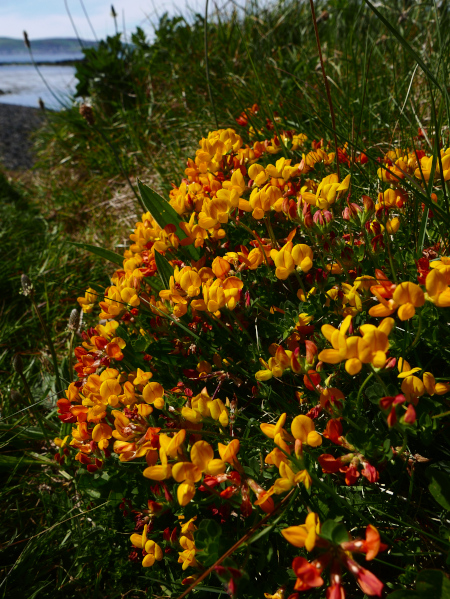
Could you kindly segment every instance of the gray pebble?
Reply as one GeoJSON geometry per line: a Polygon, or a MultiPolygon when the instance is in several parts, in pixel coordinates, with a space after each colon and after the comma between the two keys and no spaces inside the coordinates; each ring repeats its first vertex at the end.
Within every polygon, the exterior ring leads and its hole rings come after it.
{"type": "Polygon", "coordinates": [[[27,169],[32,167],[34,161],[32,151],[32,142],[29,135],[40,126],[45,118],[41,110],[29,107],[14,105],[0,103],[0,162],[3,167],[10,170],[27,169]]]}

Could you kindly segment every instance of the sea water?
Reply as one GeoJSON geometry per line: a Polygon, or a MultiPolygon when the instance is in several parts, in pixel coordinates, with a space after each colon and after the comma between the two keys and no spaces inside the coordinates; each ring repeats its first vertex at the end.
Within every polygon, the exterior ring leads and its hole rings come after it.
{"type": "MultiPolygon", "coordinates": [[[[75,70],[74,66],[52,65],[43,65],[38,67],[39,73],[33,65],[27,64],[5,64],[19,61],[20,56],[8,55],[0,55],[0,94],[0,103],[12,104],[35,107],[39,107],[39,97],[43,100],[46,107],[56,110],[70,104],[70,96],[74,93],[76,85],[75,70]]],[[[35,61],[52,62],[74,59],[74,55],[36,55],[35,61]]]]}

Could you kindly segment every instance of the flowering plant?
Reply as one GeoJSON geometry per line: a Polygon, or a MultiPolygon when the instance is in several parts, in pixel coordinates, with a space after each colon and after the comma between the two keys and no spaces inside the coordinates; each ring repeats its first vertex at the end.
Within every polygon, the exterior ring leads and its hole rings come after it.
{"type": "MultiPolygon", "coordinates": [[[[231,596],[301,597],[302,592],[326,585],[326,599],[342,599],[347,570],[365,595],[381,597],[385,589],[413,583],[409,555],[416,555],[415,568],[443,567],[436,557],[448,551],[449,465],[446,438],[450,391],[447,337],[450,278],[448,199],[450,172],[450,148],[432,156],[420,148],[394,148],[380,155],[309,139],[299,131],[279,130],[266,140],[248,124],[256,105],[237,119],[246,130],[241,136],[232,129],[213,131],[200,141],[195,157],[188,159],[184,179],[172,189],[168,202],[144,184],[138,183],[145,212],[136,226],[124,255],[107,254],[119,266],[105,291],[93,284],[78,301],[85,313],[99,316],[83,334],[83,342],[75,351],[77,377],[57,404],[63,427],[57,459],[61,464],[74,460],[108,490],[120,488],[122,510],[135,518],[129,558],[158,575],[181,597],[214,572],[231,596]],[[354,555],[360,553],[374,565],[368,571],[354,555]],[[397,568],[404,569],[400,583],[397,568]]],[[[345,583],[352,598],[355,588],[349,580],[345,583]]]]}

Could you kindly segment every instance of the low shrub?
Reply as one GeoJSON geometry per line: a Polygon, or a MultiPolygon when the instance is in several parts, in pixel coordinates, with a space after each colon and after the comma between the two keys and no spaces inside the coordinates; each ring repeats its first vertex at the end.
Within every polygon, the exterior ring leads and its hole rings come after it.
{"type": "Polygon", "coordinates": [[[349,146],[336,148],[325,140],[310,140],[301,132],[284,129],[280,119],[268,123],[273,136],[259,140],[251,123],[259,110],[256,105],[239,116],[248,143],[232,129],[216,130],[201,139],[195,157],[188,160],[184,179],[171,190],[169,202],[141,183],[141,200],[148,210],[137,223],[124,256],[103,254],[119,266],[106,289],[90,287],[78,301],[87,315],[99,309],[99,323],[82,333],[84,343],[75,350],[77,377],[58,404],[65,435],[56,440],[60,464],[77,462],[89,472],[102,497],[121,486],[121,507],[136,520],[130,539],[130,560],[151,569],[146,581],[178,595],[183,585],[198,586],[213,571],[232,596],[298,597],[295,592],[326,586],[327,598],[355,594],[345,572],[350,572],[366,595],[382,596],[384,585],[396,589],[395,598],[419,575],[436,589],[449,581],[427,567],[442,567],[449,542],[445,511],[450,508],[446,430],[450,386],[446,355],[450,350],[446,333],[450,298],[449,217],[447,181],[450,177],[450,150],[432,156],[424,150],[424,136],[420,131],[413,148],[358,152],[349,146]],[[373,563],[368,570],[352,554],[361,553],[373,563]]]}

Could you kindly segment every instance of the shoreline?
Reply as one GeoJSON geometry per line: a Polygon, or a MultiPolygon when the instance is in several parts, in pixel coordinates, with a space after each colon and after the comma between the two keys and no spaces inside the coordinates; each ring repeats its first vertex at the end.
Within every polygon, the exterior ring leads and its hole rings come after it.
{"type": "Polygon", "coordinates": [[[36,66],[34,65],[41,66],[74,66],[79,63],[83,62],[86,59],[75,59],[71,60],[51,61],[35,61],[34,63],[30,61],[23,62],[21,61],[8,62],[0,60],[0,67],[9,66],[36,66]]]}

